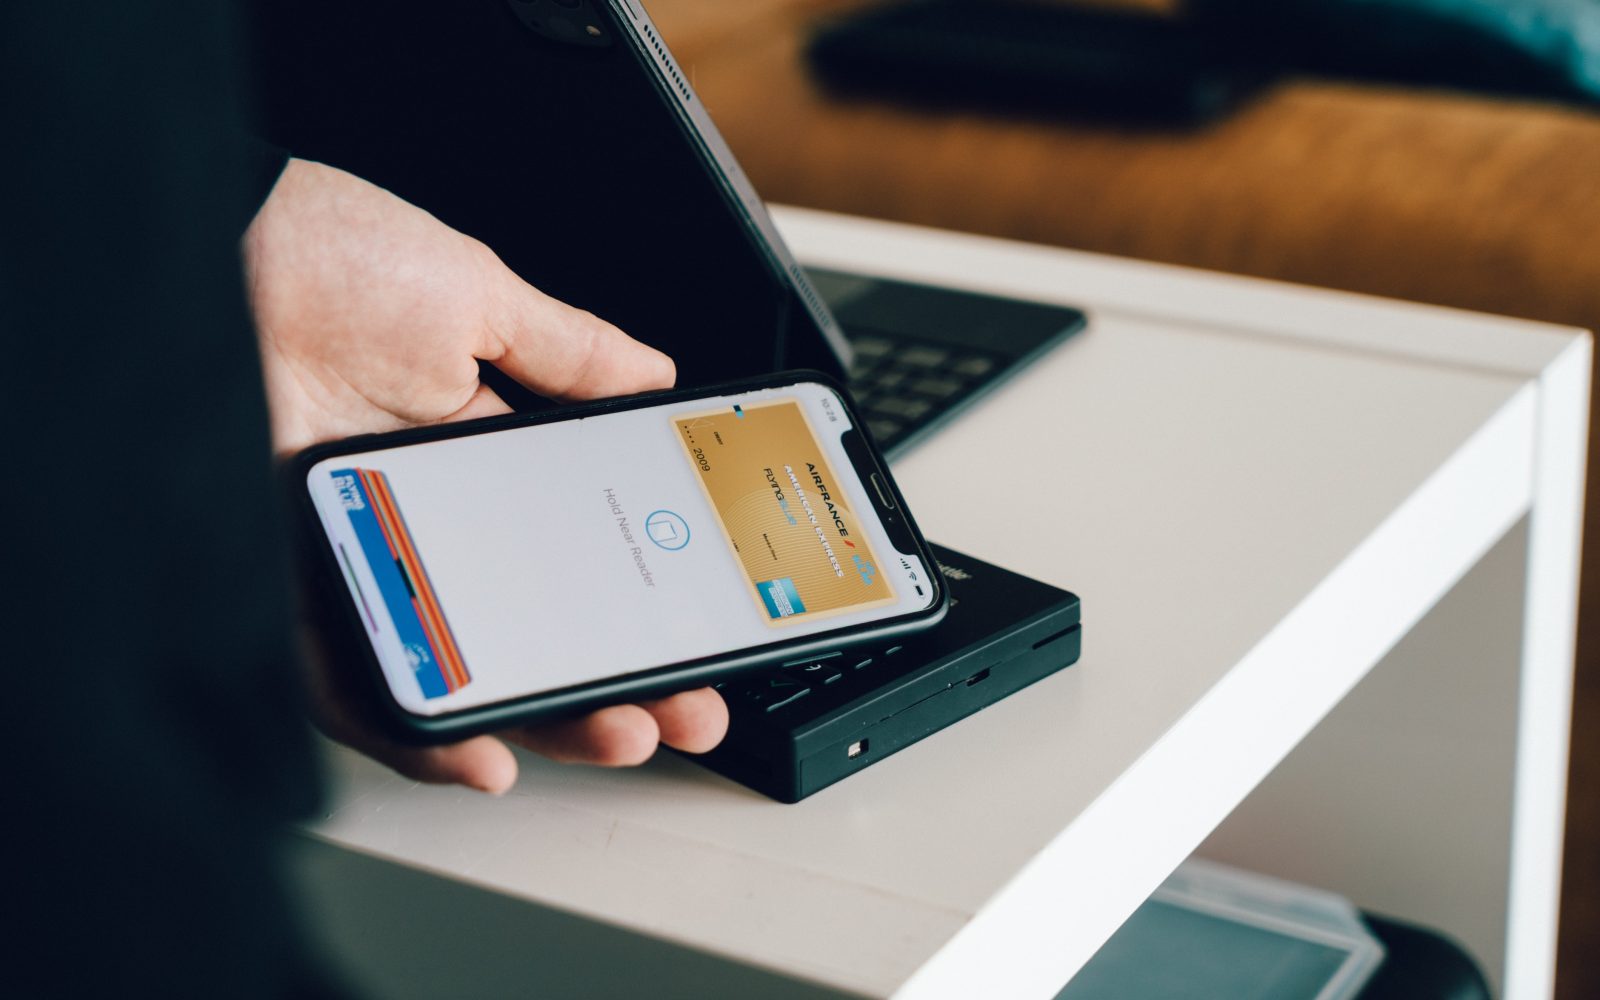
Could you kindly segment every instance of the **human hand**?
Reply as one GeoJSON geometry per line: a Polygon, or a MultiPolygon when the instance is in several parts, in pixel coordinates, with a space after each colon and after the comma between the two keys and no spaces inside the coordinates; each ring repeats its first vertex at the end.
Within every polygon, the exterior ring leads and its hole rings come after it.
{"type": "MultiPolygon", "coordinates": [[[[243,239],[247,283],[263,361],[274,447],[282,455],[330,439],[511,412],[478,377],[478,360],[488,361],[535,392],[557,399],[589,399],[671,386],[675,373],[670,359],[590,314],[558,302],[522,281],[483,244],[454,230],[420,209],[353,175],[321,164],[292,159],[243,239]]],[[[609,707],[573,721],[510,731],[500,735],[554,760],[616,766],[642,763],[663,743],[695,753],[711,749],[727,731],[727,709],[715,691],[703,688],[657,701],[609,707]]],[[[503,741],[487,735],[444,747],[416,748],[392,742],[367,723],[332,671],[315,656],[313,686],[320,723],[329,734],[417,780],[456,783],[497,793],[509,788],[516,778],[516,760],[503,741]]]]}

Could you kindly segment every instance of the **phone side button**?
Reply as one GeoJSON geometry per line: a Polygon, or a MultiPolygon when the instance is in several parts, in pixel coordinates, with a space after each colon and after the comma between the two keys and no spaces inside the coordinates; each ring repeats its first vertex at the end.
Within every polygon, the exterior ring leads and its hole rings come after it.
{"type": "Polygon", "coordinates": [[[874,472],[870,476],[870,480],[882,506],[888,509],[894,509],[895,505],[892,494],[887,488],[879,473],[874,472]]]}

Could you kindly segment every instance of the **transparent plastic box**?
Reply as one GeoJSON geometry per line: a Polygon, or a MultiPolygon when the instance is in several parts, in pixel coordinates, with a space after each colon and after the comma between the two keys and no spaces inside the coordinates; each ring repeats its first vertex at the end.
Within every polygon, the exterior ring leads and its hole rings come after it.
{"type": "Polygon", "coordinates": [[[1232,1000],[1342,1000],[1356,996],[1384,959],[1384,948],[1363,923],[1356,907],[1339,895],[1204,861],[1190,860],[1184,864],[1147,900],[1058,995],[1056,1000],[1173,1000],[1225,998],[1232,1000]]]}

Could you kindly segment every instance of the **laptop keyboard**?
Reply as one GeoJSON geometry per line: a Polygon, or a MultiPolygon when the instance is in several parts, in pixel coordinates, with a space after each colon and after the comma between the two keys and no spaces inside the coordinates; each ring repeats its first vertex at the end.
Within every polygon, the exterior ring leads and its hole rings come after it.
{"type": "Polygon", "coordinates": [[[882,449],[889,452],[985,388],[1004,374],[1007,366],[999,355],[972,348],[956,348],[907,336],[877,331],[859,333],[845,330],[857,356],[849,374],[849,384],[875,440],[882,449]]]}

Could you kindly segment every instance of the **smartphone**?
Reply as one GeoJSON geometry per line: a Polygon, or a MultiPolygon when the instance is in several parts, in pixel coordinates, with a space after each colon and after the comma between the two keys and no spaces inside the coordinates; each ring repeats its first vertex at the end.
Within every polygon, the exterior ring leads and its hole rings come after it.
{"type": "MultiPolygon", "coordinates": [[[[842,376],[851,352],[826,305],[798,264],[692,88],[693,71],[678,67],[638,0],[250,0],[257,94],[263,137],[301,157],[337,166],[385,188],[489,246],[524,280],[556,298],[594,313],[675,358],[681,385],[703,385],[787,369],[814,368],[842,376]]],[[[513,407],[533,408],[540,400],[490,371],[485,378],[513,407]]]]}
{"type": "Polygon", "coordinates": [[[844,389],[823,373],[791,371],[709,388],[656,393],[556,410],[356,438],[311,448],[291,462],[291,483],[305,528],[309,569],[319,577],[335,647],[370,680],[389,731],[415,741],[435,741],[716,682],[744,669],[805,659],[931,627],[943,616],[948,598],[938,566],[844,389]]]}

